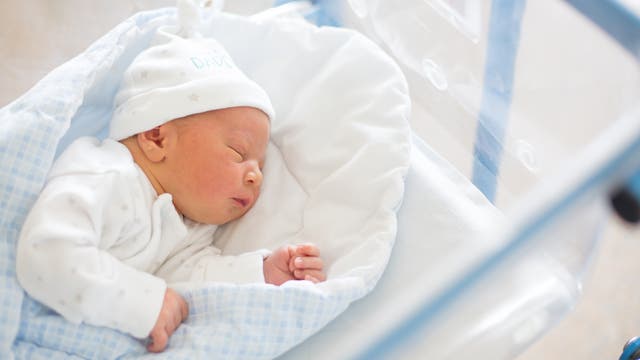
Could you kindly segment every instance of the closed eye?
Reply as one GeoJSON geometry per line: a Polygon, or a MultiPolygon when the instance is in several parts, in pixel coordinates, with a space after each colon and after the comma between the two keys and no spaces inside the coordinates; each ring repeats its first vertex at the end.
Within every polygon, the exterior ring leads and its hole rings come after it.
{"type": "Polygon", "coordinates": [[[230,149],[243,160],[244,159],[244,155],[238,150],[235,148],[231,146],[229,146],[230,149]]]}

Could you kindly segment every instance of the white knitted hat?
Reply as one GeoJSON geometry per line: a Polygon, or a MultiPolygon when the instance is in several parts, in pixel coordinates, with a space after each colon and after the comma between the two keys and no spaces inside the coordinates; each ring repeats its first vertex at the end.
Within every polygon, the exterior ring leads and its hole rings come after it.
{"type": "Polygon", "coordinates": [[[120,140],[163,124],[171,120],[212,110],[243,106],[253,107],[262,110],[271,120],[274,116],[274,111],[268,95],[258,84],[251,80],[238,69],[225,49],[215,39],[205,38],[184,38],[161,28],[156,34],[151,47],[145,50],[136,57],[124,74],[121,86],[114,100],[114,112],[110,127],[109,138],[120,140]]]}

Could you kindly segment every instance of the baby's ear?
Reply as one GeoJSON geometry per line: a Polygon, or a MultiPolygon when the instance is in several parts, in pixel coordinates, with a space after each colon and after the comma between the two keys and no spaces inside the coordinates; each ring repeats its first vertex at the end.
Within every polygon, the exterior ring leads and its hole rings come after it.
{"type": "Polygon", "coordinates": [[[166,158],[167,152],[171,144],[175,137],[175,133],[176,129],[168,123],[154,128],[150,130],[136,134],[136,137],[139,147],[149,161],[156,163],[162,161],[166,158]]]}

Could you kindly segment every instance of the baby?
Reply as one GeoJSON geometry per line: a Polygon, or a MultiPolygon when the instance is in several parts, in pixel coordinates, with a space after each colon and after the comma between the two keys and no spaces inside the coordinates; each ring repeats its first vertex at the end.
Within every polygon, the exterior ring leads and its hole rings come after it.
{"type": "Polygon", "coordinates": [[[17,247],[17,275],[21,284],[30,295],[53,309],[70,321],[114,328],[140,338],[150,337],[149,351],[162,351],[173,333],[189,313],[185,300],[167,285],[188,281],[220,281],[238,283],[264,282],[279,285],[289,280],[323,281],[325,277],[318,248],[311,244],[283,246],[271,253],[265,251],[225,257],[212,244],[212,236],[217,226],[239,218],[252,208],[259,195],[273,109],[267,94],[236,67],[227,53],[215,40],[196,38],[185,39],[162,28],[155,36],[151,47],[136,57],[126,72],[116,99],[109,137],[102,142],[95,138],[83,137],[71,144],[53,165],[46,184],[23,226],[17,247]]]}

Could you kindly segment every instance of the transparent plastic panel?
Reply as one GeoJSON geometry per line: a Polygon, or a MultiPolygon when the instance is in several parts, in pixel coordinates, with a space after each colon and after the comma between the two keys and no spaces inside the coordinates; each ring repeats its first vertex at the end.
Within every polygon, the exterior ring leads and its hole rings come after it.
{"type": "Polygon", "coordinates": [[[443,154],[465,174],[470,174],[473,154],[470,147],[474,141],[478,109],[480,104],[486,43],[486,31],[490,8],[488,2],[466,1],[434,1],[414,0],[404,1],[402,6],[390,1],[372,0],[367,2],[367,16],[363,20],[365,30],[370,37],[377,39],[403,67],[410,85],[414,102],[413,126],[415,131],[439,152],[443,154]]]}
{"type": "MultiPolygon", "coordinates": [[[[602,216],[607,211],[606,204],[596,198],[582,200],[563,216],[556,219],[532,239],[503,257],[497,257],[493,260],[480,266],[491,266],[492,270],[477,274],[480,279],[457,295],[461,296],[449,297],[445,308],[427,317],[426,326],[413,328],[411,332],[404,332],[406,342],[388,353],[381,354],[378,358],[401,359],[419,358],[430,359],[458,359],[463,354],[471,354],[483,359],[513,359],[572,309],[581,292],[581,283],[576,281],[576,275],[580,275],[589,267],[604,220],[602,216]]],[[[436,302],[431,307],[438,309],[436,302]]]]}
{"type": "MultiPolygon", "coordinates": [[[[434,0],[410,0],[399,3],[380,0],[349,1],[354,12],[361,14],[359,24],[362,30],[382,44],[404,68],[411,86],[414,103],[413,126],[417,133],[465,174],[472,178],[474,148],[477,144],[478,126],[482,126],[501,146],[497,151],[498,180],[496,204],[503,209],[513,204],[543,177],[557,171],[606,127],[622,115],[640,95],[640,73],[636,61],[596,26],[561,0],[527,1],[521,16],[514,7],[513,13],[502,13],[503,18],[493,18],[492,1],[434,0]],[[512,84],[506,78],[503,91],[511,91],[511,99],[483,99],[492,95],[486,90],[487,59],[493,43],[502,39],[491,39],[491,26],[505,26],[500,21],[515,21],[509,16],[522,18],[511,26],[520,33],[513,45],[515,60],[512,84]],[[477,125],[481,112],[489,119],[490,125],[477,125]],[[507,107],[507,116],[500,115],[502,105],[507,107]]],[[[498,81],[509,74],[498,74],[498,81]]]]}
{"type": "Polygon", "coordinates": [[[563,169],[581,149],[594,141],[610,125],[616,121],[636,104],[640,94],[640,69],[635,59],[600,29],[564,2],[555,0],[528,1],[523,23],[514,88],[514,95],[509,122],[509,133],[505,140],[505,156],[502,165],[499,189],[504,189],[499,199],[505,204],[509,204],[537,183],[538,179],[563,169]]]}

